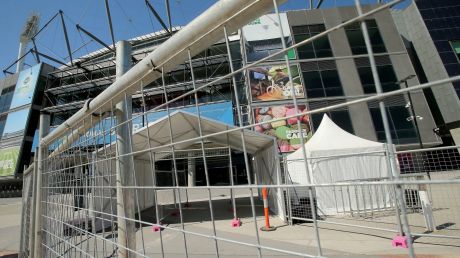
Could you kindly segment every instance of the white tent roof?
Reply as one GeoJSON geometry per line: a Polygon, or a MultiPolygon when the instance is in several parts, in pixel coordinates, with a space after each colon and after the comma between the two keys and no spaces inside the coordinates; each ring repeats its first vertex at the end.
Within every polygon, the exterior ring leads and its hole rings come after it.
{"type": "MultiPolygon", "coordinates": [[[[312,137],[305,145],[307,156],[316,151],[331,151],[344,150],[349,151],[352,149],[384,149],[384,143],[376,142],[364,139],[349,133],[338,126],[325,114],[320,125],[312,137]]],[[[297,151],[288,156],[288,159],[300,159],[303,157],[302,148],[299,148],[297,151]]]]}
{"type": "MultiPolygon", "coordinates": [[[[144,150],[149,148],[149,143],[148,139],[150,136],[150,145],[152,148],[166,145],[170,143],[170,133],[168,117],[167,115],[134,132],[132,140],[133,142],[133,152],[144,150]]],[[[199,137],[198,115],[180,110],[170,114],[173,139],[174,142],[180,142],[199,137]]],[[[244,132],[246,145],[246,149],[249,154],[255,154],[257,151],[265,149],[267,146],[275,144],[274,138],[254,131],[245,129],[244,132]]],[[[225,146],[229,146],[233,149],[242,151],[242,143],[240,131],[238,130],[205,138],[205,142],[211,142],[217,145],[225,146]]],[[[225,131],[236,127],[212,119],[201,117],[201,124],[203,135],[207,135],[225,131]]],[[[192,145],[198,143],[198,141],[190,141],[173,145],[176,150],[186,150],[192,145]]],[[[149,159],[148,152],[144,152],[135,156],[136,158],[143,159],[149,159]]],[[[154,151],[157,152],[168,152],[172,149],[168,146],[154,151]]],[[[111,151],[115,150],[113,142],[110,147],[111,151]]],[[[161,158],[161,154],[156,154],[156,158],[161,158]]]]}

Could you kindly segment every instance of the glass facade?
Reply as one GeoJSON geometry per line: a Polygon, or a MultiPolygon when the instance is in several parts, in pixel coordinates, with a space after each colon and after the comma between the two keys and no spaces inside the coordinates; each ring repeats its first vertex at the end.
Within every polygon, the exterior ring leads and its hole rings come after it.
{"type": "MultiPolygon", "coordinates": [[[[383,92],[387,92],[395,90],[400,88],[396,81],[398,81],[392,65],[385,65],[383,66],[378,66],[377,69],[381,83],[383,92]]],[[[358,72],[362,85],[365,94],[369,94],[376,93],[376,91],[373,77],[372,72],[370,67],[358,67],[358,72]]]]}
{"type": "MultiPolygon", "coordinates": [[[[301,59],[307,59],[328,57],[332,57],[332,52],[328,36],[326,36],[315,40],[311,43],[302,46],[297,48],[298,58],[301,59]]],[[[295,43],[298,43],[318,34],[325,31],[325,26],[322,24],[315,25],[293,26],[292,29],[293,34],[295,43]]]]}
{"type": "MultiPolygon", "coordinates": [[[[458,60],[460,63],[460,40],[455,40],[450,42],[455,54],[456,54],[458,60]]],[[[460,35],[459,36],[460,38],[460,35]]]]}
{"type": "MultiPolygon", "coordinates": [[[[366,54],[367,50],[361,28],[360,23],[355,23],[344,28],[353,54],[354,55],[366,54]]],[[[374,53],[382,53],[386,52],[386,49],[375,20],[371,19],[372,20],[366,20],[366,24],[367,26],[370,39],[374,53]]]]}
{"type": "Polygon", "coordinates": [[[321,71],[314,71],[302,72],[303,77],[306,88],[307,98],[320,98],[327,97],[342,96],[344,95],[341,82],[337,70],[323,70],[321,71]]]}
{"type": "MultiPolygon", "coordinates": [[[[386,109],[389,122],[390,126],[391,134],[393,140],[395,144],[403,144],[414,143],[418,142],[416,132],[412,121],[408,121],[410,114],[408,110],[403,106],[387,106],[386,109]]],[[[376,107],[377,108],[370,108],[371,115],[376,132],[378,141],[385,142],[385,133],[383,125],[382,118],[380,113],[380,109],[376,107]]]]}
{"type": "Polygon", "coordinates": [[[327,114],[339,127],[352,134],[354,134],[354,131],[349,112],[348,110],[334,110],[336,111],[332,111],[325,113],[313,114],[312,117],[312,122],[314,130],[317,130],[322,120],[324,114],[327,114]]]}
{"type": "MultiPolygon", "coordinates": [[[[458,57],[460,34],[460,1],[456,0],[416,0],[415,3],[418,8],[428,30],[439,54],[446,69],[449,76],[455,76],[460,75],[460,63],[458,57]]],[[[460,96],[460,82],[453,83],[458,96],[460,96]]]]}

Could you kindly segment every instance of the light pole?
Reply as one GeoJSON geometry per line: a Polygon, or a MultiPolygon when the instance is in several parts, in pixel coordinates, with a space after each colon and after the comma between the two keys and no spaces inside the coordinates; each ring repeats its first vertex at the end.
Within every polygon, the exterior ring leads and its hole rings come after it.
{"type": "MultiPolygon", "coordinates": [[[[420,149],[423,149],[424,148],[419,128],[417,119],[424,119],[421,117],[416,115],[415,112],[412,99],[411,97],[411,93],[409,92],[407,92],[409,102],[407,106],[406,104],[406,109],[408,105],[410,110],[411,116],[406,120],[411,121],[411,119],[414,123],[415,128],[420,147],[420,149]]],[[[410,75],[397,82],[398,85],[404,84],[406,89],[407,87],[408,89],[408,83],[407,81],[415,77],[415,75],[410,75]]]]}
{"type": "MultiPolygon", "coordinates": [[[[412,101],[411,94],[408,90],[408,93],[407,91],[409,103],[408,104],[410,110],[411,116],[406,120],[411,121],[411,119],[414,123],[415,128],[420,147],[420,150],[424,148],[419,128],[417,119],[423,119],[423,117],[419,116],[418,117],[415,113],[414,107],[412,101]]],[[[398,85],[404,84],[406,89],[409,87],[407,81],[415,77],[415,75],[410,75],[397,82],[398,85]]],[[[429,180],[431,180],[431,177],[429,171],[427,171],[427,175],[429,180]]],[[[406,107],[407,109],[407,104],[406,107]]]]}

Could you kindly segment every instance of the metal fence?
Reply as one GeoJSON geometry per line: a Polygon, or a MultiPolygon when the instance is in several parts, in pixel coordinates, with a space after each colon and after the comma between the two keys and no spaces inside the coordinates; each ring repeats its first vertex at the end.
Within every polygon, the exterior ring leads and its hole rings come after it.
{"type": "Polygon", "coordinates": [[[34,176],[36,175],[35,170],[36,166],[33,164],[27,168],[24,172],[23,177],[23,184],[21,220],[21,234],[19,251],[19,257],[30,257],[33,252],[33,247],[34,239],[33,235],[34,223],[34,213],[36,205],[34,201],[35,193],[36,189],[34,189],[35,183],[34,176]]]}
{"type": "MultiPolygon", "coordinates": [[[[242,110],[235,75],[283,53],[292,82],[288,51],[311,42],[347,25],[360,21],[401,1],[395,0],[363,13],[357,0],[358,16],[287,48],[282,36],[283,49],[234,71],[230,64],[230,73],[198,87],[195,83],[193,57],[217,40],[225,39],[228,59],[232,63],[228,35],[273,8],[280,19],[277,5],[285,1],[221,1],[180,31],[123,75],[123,65],[129,63],[129,46],[122,42],[117,45],[117,81],[46,137],[48,115],[42,113],[40,128],[41,137],[37,168],[37,218],[35,222],[34,257],[154,257],[257,256],[316,257],[335,256],[330,239],[325,239],[327,229],[346,237],[355,233],[367,234],[370,229],[376,235],[391,239],[398,234],[404,239],[395,244],[407,245],[407,249],[396,249],[412,258],[418,246],[417,237],[426,236],[441,242],[459,238],[457,227],[459,222],[457,196],[459,181],[455,171],[459,164],[456,147],[395,153],[391,147],[382,153],[387,175],[378,178],[317,183],[309,177],[307,165],[304,183],[293,184],[285,173],[287,165],[280,166],[275,138],[252,131],[256,126],[293,119],[301,126],[298,118],[371,101],[380,101],[388,146],[393,146],[382,99],[460,79],[456,77],[382,94],[365,22],[361,23],[378,94],[323,108],[300,111],[294,92],[292,104],[296,112],[285,117],[244,125],[242,116],[238,113],[238,126],[229,126],[201,117],[197,92],[230,77],[237,110],[242,110]],[[182,63],[191,68],[192,90],[172,99],[164,80],[167,72],[182,63]],[[159,82],[158,89],[163,91],[166,102],[150,110],[144,105],[142,114],[131,115],[131,95],[136,92],[144,97],[144,87],[155,81],[159,82]],[[287,222],[312,222],[301,228],[291,225],[284,237],[292,241],[282,242],[284,226],[269,234],[260,230],[263,207],[268,204],[275,215],[271,218],[280,226],[287,222]],[[194,98],[196,113],[170,112],[169,108],[186,96],[194,98]],[[335,208],[325,214],[321,210],[320,194],[327,194],[335,208]],[[435,233],[424,232],[426,217],[434,219],[435,233]],[[133,120],[142,117],[147,126],[133,132],[133,120]],[[166,117],[153,121],[149,114],[166,108],[166,117]],[[309,233],[301,242],[291,236],[291,231],[300,234],[309,233]],[[268,189],[267,202],[263,203],[260,197],[263,188],[268,189]],[[221,174],[222,179],[212,182],[210,174],[221,174]]],[[[303,164],[309,164],[303,137],[299,137],[303,164]]]]}
{"type": "MultiPolygon", "coordinates": [[[[427,237],[456,239],[460,238],[458,234],[460,217],[458,208],[460,204],[457,197],[460,189],[456,181],[460,175],[458,153],[458,147],[450,146],[397,152],[396,157],[399,161],[399,166],[402,173],[399,179],[405,182],[399,185],[403,192],[406,213],[410,221],[411,235],[418,237],[423,236],[427,237]]],[[[321,209],[317,209],[317,216],[321,218],[320,223],[353,227],[366,228],[371,230],[382,231],[398,232],[397,210],[396,189],[397,184],[390,178],[386,177],[343,181],[337,181],[338,185],[321,186],[329,192],[332,199],[333,211],[326,214],[321,209]]],[[[287,196],[291,196],[286,201],[289,220],[290,224],[309,222],[313,221],[310,206],[310,200],[306,193],[307,188],[293,188],[287,190],[287,196]]],[[[327,158],[337,158],[332,155],[327,158]]],[[[288,174],[286,183],[289,183],[288,174]]]]}

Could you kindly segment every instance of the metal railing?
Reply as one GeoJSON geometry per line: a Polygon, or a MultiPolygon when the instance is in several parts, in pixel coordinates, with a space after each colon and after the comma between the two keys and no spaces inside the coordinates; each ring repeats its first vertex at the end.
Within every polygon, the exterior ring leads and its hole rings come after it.
{"type": "MultiPolygon", "coordinates": [[[[455,170],[458,164],[456,147],[394,153],[391,135],[382,101],[386,98],[459,80],[460,76],[384,93],[377,86],[377,93],[342,103],[312,110],[300,111],[293,86],[292,90],[294,113],[281,117],[243,125],[241,113],[237,113],[239,127],[227,125],[201,117],[197,92],[225,79],[232,79],[236,110],[242,110],[235,76],[276,56],[284,55],[290,81],[292,81],[288,52],[356,22],[361,22],[376,86],[380,85],[365,23],[366,18],[402,1],[394,0],[363,13],[357,0],[358,16],[307,39],[286,47],[283,30],[279,25],[283,46],[281,50],[237,70],[233,70],[228,35],[273,8],[281,25],[278,5],[285,1],[260,0],[256,1],[224,0],[219,2],[164,43],[123,75],[124,65],[129,66],[129,50],[124,43],[119,43],[117,58],[117,81],[46,137],[48,117],[42,113],[40,128],[40,144],[35,185],[36,215],[34,230],[34,257],[142,257],[265,256],[277,255],[307,257],[326,257],[341,253],[363,254],[356,243],[356,250],[330,252],[334,246],[327,237],[329,229],[345,238],[353,234],[367,234],[370,229],[379,237],[392,239],[396,234],[406,237],[403,244],[409,248],[396,250],[413,258],[421,237],[435,238],[440,242],[458,238],[458,206],[456,199],[459,182],[455,170]],[[254,132],[254,128],[291,119],[301,128],[300,118],[371,101],[379,101],[388,145],[387,150],[380,152],[385,174],[377,178],[317,182],[311,176],[310,158],[305,148],[303,132],[299,133],[301,166],[288,172],[303,171],[304,181],[295,184],[286,173],[287,164],[281,167],[275,138],[254,132]],[[222,37],[226,43],[231,73],[198,87],[194,78],[192,57],[222,37]],[[130,100],[133,93],[140,91],[143,98],[143,87],[160,77],[165,103],[139,114],[148,126],[133,132],[130,100]],[[164,81],[165,73],[183,62],[190,67],[193,89],[174,99],[168,99],[168,88],[164,81]],[[268,189],[268,203],[274,213],[272,217],[281,227],[272,233],[261,232],[262,204],[259,194],[264,187],[268,189]],[[185,96],[195,97],[196,114],[170,111],[169,107],[185,96]],[[296,220],[309,223],[300,229],[293,225],[288,229],[298,233],[303,243],[289,237],[281,225],[296,220]],[[166,118],[152,121],[148,114],[166,108],[166,118]],[[436,225],[433,233],[423,231],[423,222],[436,225]],[[330,209],[320,197],[329,199],[330,209]],[[448,160],[449,165],[443,165],[441,158],[448,160]],[[424,176],[429,169],[431,180],[424,176]]],[[[338,158],[328,154],[329,159],[338,158]]]]}

